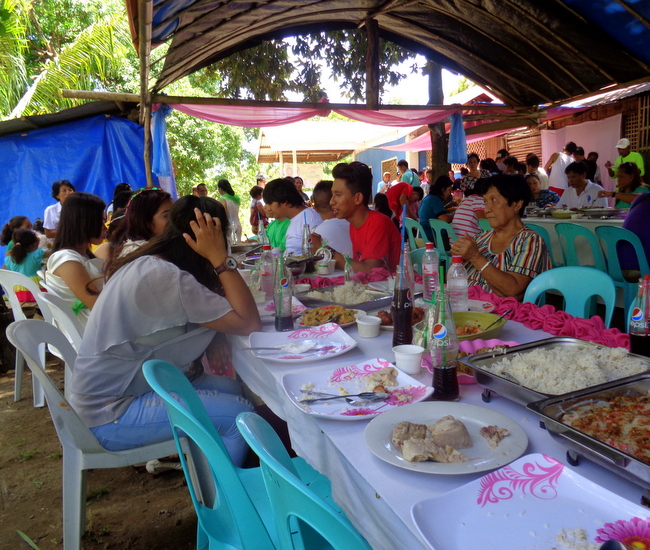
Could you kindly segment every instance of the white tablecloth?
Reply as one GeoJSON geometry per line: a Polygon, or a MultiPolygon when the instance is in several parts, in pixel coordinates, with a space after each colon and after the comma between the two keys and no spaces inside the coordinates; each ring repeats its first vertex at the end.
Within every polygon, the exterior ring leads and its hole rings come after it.
{"type": "MultiPolygon", "coordinates": [[[[261,360],[240,348],[248,346],[248,337],[232,337],[235,367],[244,381],[274,412],[288,423],[293,449],[313,466],[331,480],[334,498],[373,548],[389,550],[428,548],[420,538],[410,513],[413,504],[424,499],[443,494],[481,477],[485,473],[453,476],[429,475],[397,468],[378,459],[366,447],[362,436],[369,420],[345,422],[317,418],[307,415],[294,406],[285,395],[281,382],[284,374],[299,371],[315,371],[358,363],[367,358],[380,357],[393,361],[392,333],[383,331],[379,338],[359,339],[355,325],[345,330],[360,343],[357,348],[341,356],[315,363],[285,365],[261,360]]],[[[461,402],[485,407],[504,414],[518,422],[530,438],[527,453],[542,452],[566,464],[565,448],[539,427],[538,417],[521,406],[499,396],[493,396],[489,404],[481,401],[482,388],[477,385],[461,385],[461,402]]],[[[582,458],[578,471],[582,475],[634,502],[638,502],[643,492],[640,487],[582,458]]],[[[524,343],[549,337],[546,333],[531,330],[517,322],[508,322],[498,338],[524,343]]],[[[431,384],[431,375],[424,369],[417,379],[431,384]]],[[[265,332],[274,330],[271,324],[264,327],[265,332]]],[[[431,510],[431,520],[435,522],[435,510],[431,510]]]]}

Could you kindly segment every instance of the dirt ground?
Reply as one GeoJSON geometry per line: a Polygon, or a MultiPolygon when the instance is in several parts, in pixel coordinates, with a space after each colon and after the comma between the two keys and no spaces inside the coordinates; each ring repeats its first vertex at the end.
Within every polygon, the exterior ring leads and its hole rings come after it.
{"type": "MultiPolygon", "coordinates": [[[[16,404],[13,398],[14,374],[13,368],[6,375],[0,374],[0,550],[13,550],[30,547],[17,534],[18,530],[26,534],[43,550],[62,548],[62,467],[61,448],[47,407],[35,409],[32,404],[31,375],[27,368],[23,383],[23,398],[16,404]]],[[[179,550],[195,548],[196,536],[196,518],[182,472],[170,471],[155,477],[143,470],[131,467],[127,468],[94,470],[87,474],[87,530],[81,546],[85,549],[104,549],[179,550]]],[[[49,361],[48,373],[62,388],[63,368],[55,361],[49,361]]]]}

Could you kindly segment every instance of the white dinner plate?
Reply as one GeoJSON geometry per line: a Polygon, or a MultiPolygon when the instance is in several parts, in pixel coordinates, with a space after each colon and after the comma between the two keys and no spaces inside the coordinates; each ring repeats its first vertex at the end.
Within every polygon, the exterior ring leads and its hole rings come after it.
{"type": "Polygon", "coordinates": [[[449,402],[422,402],[398,408],[381,415],[370,422],[365,431],[364,438],[368,449],[380,459],[401,468],[429,474],[452,475],[475,473],[501,467],[520,457],[526,450],[528,443],[528,437],[522,428],[513,420],[506,416],[489,409],[468,404],[449,402]],[[404,421],[430,425],[447,415],[451,415],[465,424],[473,443],[473,447],[459,450],[467,457],[469,461],[460,463],[414,462],[405,461],[400,450],[391,443],[393,427],[399,422],[404,421]],[[502,440],[496,449],[491,449],[485,438],[479,435],[479,429],[489,425],[495,425],[509,430],[510,434],[502,440]]]}
{"type": "Polygon", "coordinates": [[[317,340],[322,347],[301,353],[279,352],[268,350],[252,351],[254,356],[270,361],[288,363],[297,363],[325,359],[343,354],[357,346],[357,342],[352,338],[338,325],[334,323],[330,323],[317,327],[307,327],[289,332],[254,332],[249,337],[249,347],[274,347],[285,344],[299,344],[305,340],[317,340]]]}
{"type": "Polygon", "coordinates": [[[376,358],[349,366],[315,372],[297,372],[284,375],[282,383],[286,393],[293,404],[307,414],[343,421],[362,420],[369,419],[408,404],[423,400],[432,393],[433,388],[422,384],[410,376],[398,370],[396,380],[399,386],[386,388],[390,396],[386,401],[374,403],[363,406],[352,406],[343,399],[306,405],[300,402],[300,397],[305,393],[302,389],[306,384],[314,391],[339,395],[341,387],[349,394],[357,394],[364,391],[365,384],[364,377],[385,367],[394,367],[388,360],[376,358]]]}
{"type": "MultiPolygon", "coordinates": [[[[257,305],[260,317],[263,322],[268,321],[273,321],[275,317],[275,310],[273,301],[269,301],[257,305]]],[[[302,314],[308,308],[301,303],[297,298],[292,296],[292,315],[295,316],[302,314]]]]}
{"type": "Polygon", "coordinates": [[[469,311],[478,312],[490,313],[496,308],[492,303],[479,300],[468,300],[468,307],[469,311]]]}
{"type": "MultiPolygon", "coordinates": [[[[357,309],[346,308],[354,312],[355,320],[347,323],[339,324],[342,328],[349,327],[356,323],[356,320],[367,315],[365,311],[357,309]]],[[[298,318],[298,325],[302,327],[302,316],[298,318]]],[[[326,305],[322,307],[327,307],[326,305]]]]}
{"type": "Polygon", "coordinates": [[[481,549],[490,548],[528,550],[579,548],[597,548],[610,537],[625,542],[625,536],[641,535],[649,542],[648,509],[628,501],[581,476],[574,470],[543,454],[529,454],[507,466],[445,494],[416,503],[411,510],[412,518],[424,541],[434,550],[481,549]],[[580,533],[575,530],[584,531],[585,539],[579,544],[576,539],[580,533]],[[562,544],[558,537],[564,536],[574,544],[562,544]]]}

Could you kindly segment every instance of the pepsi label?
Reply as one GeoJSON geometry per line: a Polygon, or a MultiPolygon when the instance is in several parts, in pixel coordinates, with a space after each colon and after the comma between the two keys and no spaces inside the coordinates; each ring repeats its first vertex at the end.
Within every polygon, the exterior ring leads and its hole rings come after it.
{"type": "Polygon", "coordinates": [[[285,277],[280,280],[280,286],[283,288],[288,288],[289,286],[289,279],[285,277]]]}
{"type": "Polygon", "coordinates": [[[631,317],[632,321],[639,321],[643,320],[643,312],[640,308],[636,307],[633,310],[632,315],[631,317]]]}

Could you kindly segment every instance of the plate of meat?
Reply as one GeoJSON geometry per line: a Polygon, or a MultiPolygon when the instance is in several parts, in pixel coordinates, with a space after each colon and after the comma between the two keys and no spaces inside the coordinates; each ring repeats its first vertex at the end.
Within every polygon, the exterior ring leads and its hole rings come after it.
{"type": "MultiPolygon", "coordinates": [[[[384,330],[388,330],[392,331],[394,329],[393,324],[392,316],[390,311],[385,310],[381,310],[376,314],[382,321],[380,329],[384,330]]],[[[423,308],[419,307],[413,307],[413,320],[412,325],[415,325],[423,320],[427,311],[423,308]]]]}

